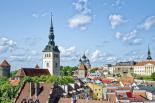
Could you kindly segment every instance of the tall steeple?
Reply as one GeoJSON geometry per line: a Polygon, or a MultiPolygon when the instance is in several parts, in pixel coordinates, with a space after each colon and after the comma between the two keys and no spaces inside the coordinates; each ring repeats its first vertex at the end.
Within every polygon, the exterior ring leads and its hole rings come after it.
{"type": "Polygon", "coordinates": [[[51,15],[51,24],[49,32],[49,40],[48,44],[54,46],[55,46],[54,37],[55,39],[54,32],[53,24],[52,17],[52,12],[51,15]]]}
{"type": "Polygon", "coordinates": [[[54,40],[55,38],[53,25],[52,16],[52,12],[51,14],[51,19],[50,23],[51,22],[49,30],[48,41],[48,42],[43,51],[43,68],[48,69],[51,75],[60,75],[60,52],[57,45],[56,45],[54,40]]]}
{"type": "Polygon", "coordinates": [[[148,46],[148,55],[147,60],[152,60],[151,53],[149,45],[148,46]]]}
{"type": "Polygon", "coordinates": [[[60,52],[58,48],[59,47],[55,45],[55,43],[54,38],[55,40],[54,30],[52,16],[52,12],[51,14],[51,22],[49,32],[49,34],[48,39],[49,37],[48,45],[46,45],[45,50],[44,48],[43,52],[48,52],[46,51],[50,52],[52,51],[59,52],[60,52]]]}

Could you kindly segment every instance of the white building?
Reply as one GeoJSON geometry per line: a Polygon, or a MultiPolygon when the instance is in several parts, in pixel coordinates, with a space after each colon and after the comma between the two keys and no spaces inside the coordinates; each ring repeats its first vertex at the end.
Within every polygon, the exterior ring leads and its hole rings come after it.
{"type": "Polygon", "coordinates": [[[143,75],[150,76],[154,71],[155,73],[155,60],[152,60],[150,49],[148,46],[148,53],[147,60],[135,62],[134,61],[124,62],[120,62],[115,64],[117,65],[111,65],[113,66],[109,67],[109,72],[112,74],[116,74],[114,75],[121,74],[119,75],[129,74],[136,73],[134,74],[143,75]]]}
{"type": "Polygon", "coordinates": [[[137,63],[134,67],[134,73],[140,75],[151,75],[154,71],[155,73],[155,61],[151,60],[147,61],[143,61],[137,62],[137,63]]]}

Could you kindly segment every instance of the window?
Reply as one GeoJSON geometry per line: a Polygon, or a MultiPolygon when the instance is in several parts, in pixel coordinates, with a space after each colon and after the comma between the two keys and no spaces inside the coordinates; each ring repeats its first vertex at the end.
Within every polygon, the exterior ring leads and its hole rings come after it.
{"type": "Polygon", "coordinates": [[[59,58],[59,55],[58,54],[54,54],[55,59],[56,58],[59,58]]]}
{"type": "Polygon", "coordinates": [[[58,63],[55,63],[55,67],[58,67],[58,63]]]}
{"type": "Polygon", "coordinates": [[[47,63],[46,65],[47,69],[49,67],[49,63],[47,63]]]}

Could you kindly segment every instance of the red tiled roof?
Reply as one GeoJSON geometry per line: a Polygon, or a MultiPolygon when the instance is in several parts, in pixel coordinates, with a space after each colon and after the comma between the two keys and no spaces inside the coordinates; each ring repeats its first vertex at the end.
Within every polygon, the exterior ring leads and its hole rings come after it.
{"type": "Polygon", "coordinates": [[[10,67],[10,64],[5,60],[4,59],[0,65],[0,67],[10,67]]]}
{"type": "Polygon", "coordinates": [[[155,61],[151,60],[149,61],[144,61],[136,62],[138,63],[134,66],[143,66],[147,64],[151,64],[155,65],[155,61]]]}
{"type": "MultiPolygon", "coordinates": [[[[40,83],[40,87],[42,87],[43,88],[39,94],[38,95],[36,99],[35,95],[33,95],[32,94],[31,99],[33,99],[34,102],[37,98],[38,100],[39,98],[40,103],[46,103],[48,99],[50,93],[53,89],[53,85],[51,84],[44,83],[40,83]]],[[[24,99],[29,99],[30,95],[30,83],[27,82],[24,86],[22,90],[21,88],[21,90],[18,97],[16,99],[15,97],[15,102],[13,103],[22,103],[20,102],[24,99]]]]}
{"type": "Polygon", "coordinates": [[[50,73],[48,69],[42,69],[28,68],[23,68],[19,70],[18,71],[16,74],[17,77],[28,76],[37,76],[46,75],[50,75],[50,73]]]}
{"type": "Polygon", "coordinates": [[[88,68],[83,64],[81,64],[78,69],[81,70],[86,70],[88,68]]]}
{"type": "MultiPolygon", "coordinates": [[[[112,102],[106,101],[92,100],[78,99],[77,98],[76,103],[114,103],[112,102]]],[[[60,103],[71,103],[71,98],[59,98],[61,99],[57,102],[60,103]]]]}

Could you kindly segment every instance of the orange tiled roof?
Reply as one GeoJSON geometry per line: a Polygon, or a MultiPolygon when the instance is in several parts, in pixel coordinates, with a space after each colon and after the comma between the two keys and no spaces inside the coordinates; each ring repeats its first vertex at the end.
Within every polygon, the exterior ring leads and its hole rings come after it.
{"type": "Polygon", "coordinates": [[[10,64],[5,60],[4,59],[0,65],[0,67],[10,67],[10,64]]]}
{"type": "Polygon", "coordinates": [[[107,94],[108,98],[107,96],[108,100],[109,101],[113,103],[117,102],[116,101],[116,94],[107,94]]]}
{"type": "Polygon", "coordinates": [[[136,62],[138,63],[134,66],[143,66],[147,64],[151,64],[155,65],[155,61],[151,60],[149,61],[144,61],[136,62]]]}
{"type": "Polygon", "coordinates": [[[20,80],[10,80],[10,84],[13,86],[17,86],[19,84],[20,80]]]}
{"type": "Polygon", "coordinates": [[[82,63],[79,67],[79,70],[86,70],[88,68],[83,64],[82,63]]]}

